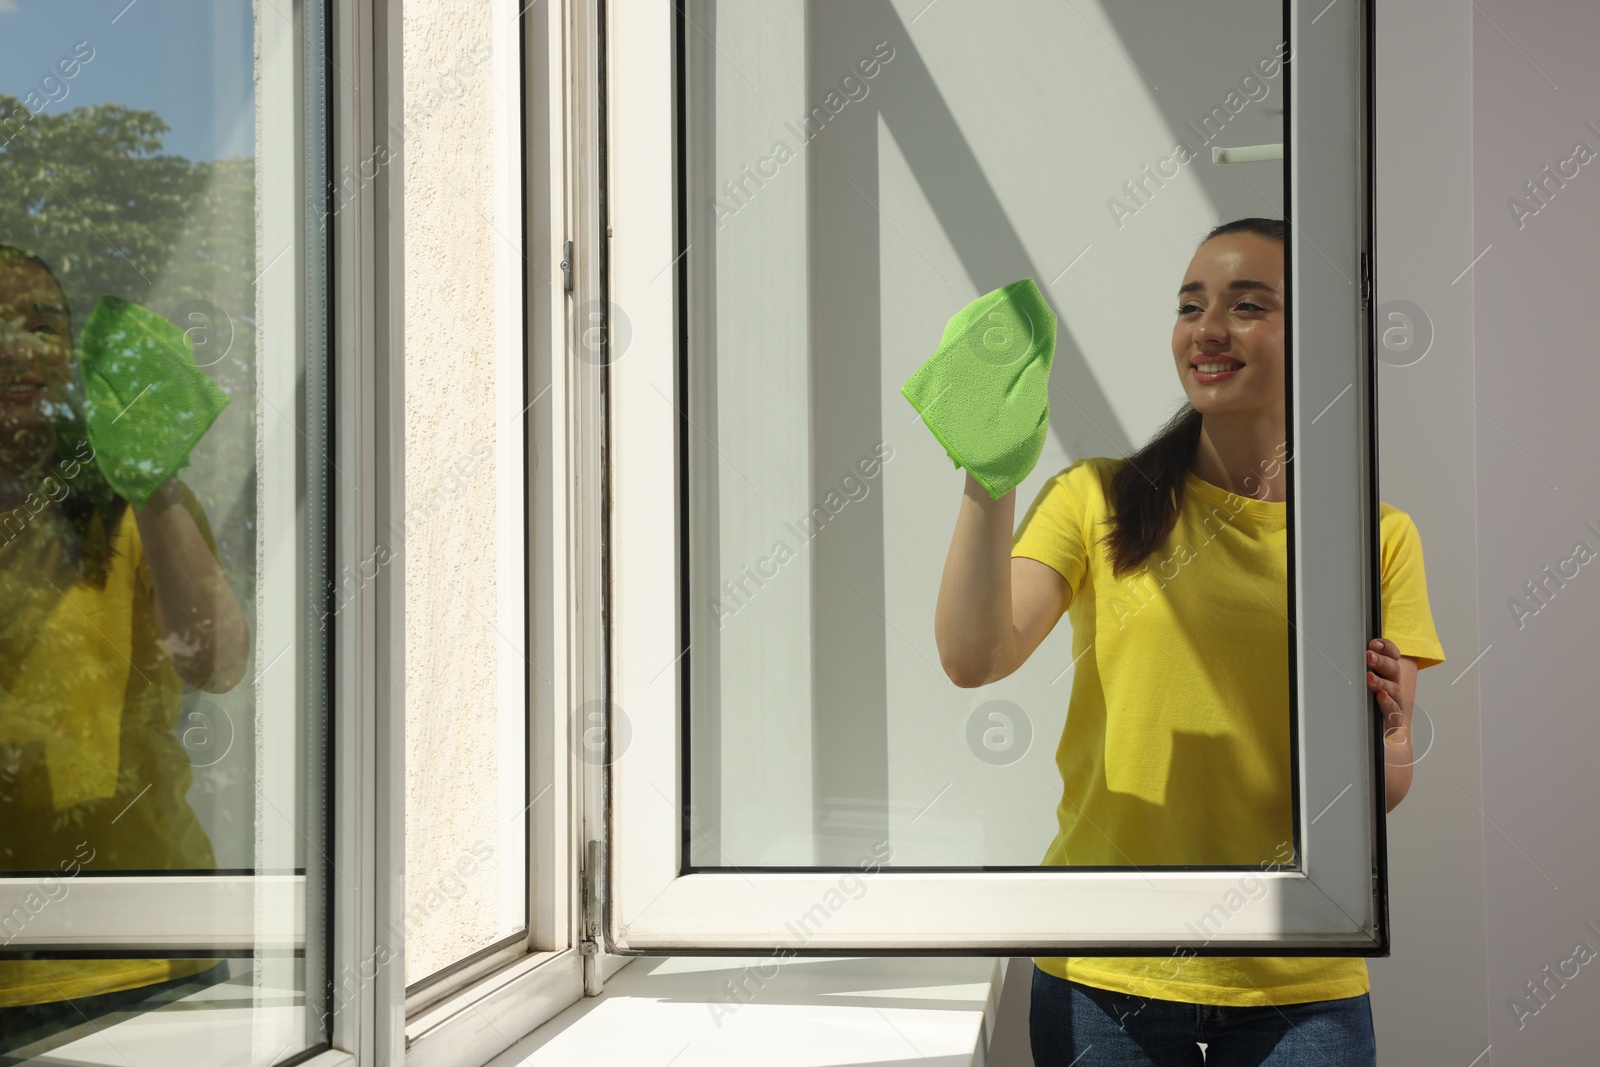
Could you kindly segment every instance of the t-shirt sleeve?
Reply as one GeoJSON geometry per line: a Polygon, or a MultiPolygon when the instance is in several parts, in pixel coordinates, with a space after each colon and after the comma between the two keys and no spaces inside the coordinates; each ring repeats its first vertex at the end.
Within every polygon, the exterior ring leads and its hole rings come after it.
{"type": "Polygon", "coordinates": [[[1381,601],[1383,637],[1394,642],[1402,655],[1416,657],[1420,669],[1444,662],[1445,656],[1436,631],[1428,600],[1422,546],[1419,532],[1409,514],[1382,503],[1380,510],[1381,601]]]}
{"type": "Polygon", "coordinates": [[[1034,559],[1053,568],[1066,580],[1073,595],[1081,587],[1088,557],[1088,548],[1084,528],[1089,505],[1090,481],[1099,477],[1089,458],[1079,460],[1047,480],[1037,494],[1014,534],[1011,555],[1034,559]]]}

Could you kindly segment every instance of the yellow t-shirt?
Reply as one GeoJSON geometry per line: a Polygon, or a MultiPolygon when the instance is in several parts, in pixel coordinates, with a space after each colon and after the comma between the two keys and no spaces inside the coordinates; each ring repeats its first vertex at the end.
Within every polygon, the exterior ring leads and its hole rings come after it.
{"type": "MultiPolygon", "coordinates": [[[[152,578],[132,512],[125,508],[116,526],[103,589],[86,584],[63,552],[64,519],[53,506],[6,530],[0,541],[0,876],[26,872],[60,879],[59,900],[70,899],[72,881],[86,872],[215,869],[215,858],[208,837],[185,799],[193,774],[178,732],[183,684],[159,643],[152,598],[152,578]]],[[[43,1003],[129,989],[190,975],[214,966],[216,959],[0,959],[0,1007],[43,1003]]],[[[0,919],[0,946],[25,933],[31,909],[66,906],[43,897],[0,919]]],[[[215,554],[216,546],[202,509],[186,486],[178,484],[180,496],[215,554]]]]}
{"type": "MultiPolygon", "coordinates": [[[[1094,457],[1076,461],[1044,483],[1013,537],[1012,553],[1050,565],[1069,582],[1074,672],[1067,719],[1055,758],[1064,784],[1056,835],[1040,863],[1046,865],[1241,865],[1274,870],[1292,862],[1289,744],[1286,504],[1237,496],[1188,472],[1179,520],[1165,543],[1135,572],[1114,580],[1105,544],[1112,475],[1126,459],[1094,457]]],[[[1357,996],[1370,990],[1365,957],[1239,957],[1176,955],[1152,957],[1056,957],[1035,959],[1040,970],[1082,984],[1155,999],[1234,1006],[1285,1004],[1357,996]]],[[[1423,668],[1445,660],[1428,607],[1420,537],[1408,514],[1380,502],[1382,633],[1423,668]]],[[[1348,668],[1364,686],[1364,665],[1353,659],[1348,668]]]]}

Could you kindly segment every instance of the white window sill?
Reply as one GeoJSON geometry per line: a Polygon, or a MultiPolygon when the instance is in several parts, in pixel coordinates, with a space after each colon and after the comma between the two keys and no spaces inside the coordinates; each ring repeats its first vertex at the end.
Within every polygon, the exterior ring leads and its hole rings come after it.
{"type": "Polygon", "coordinates": [[[983,1067],[1007,960],[987,957],[695,957],[637,957],[607,980],[602,995],[583,999],[518,1041],[486,1067],[590,1067],[598,1063],[670,1064],[674,1067],[759,1063],[800,1067],[849,1064],[927,1062],[943,1067],[983,1067]],[[728,984],[743,981],[743,996],[735,998],[728,984]]]}
{"type": "MultiPolygon", "coordinates": [[[[596,1064],[659,1064],[674,1067],[757,1063],[797,1067],[926,1062],[942,1067],[984,1067],[1008,960],[988,957],[632,957],[607,979],[602,996],[580,1000],[524,1036],[485,1067],[592,1067],[596,1064]]],[[[248,972],[159,1009],[83,1025],[29,1050],[39,1063],[166,1067],[196,1055],[197,1023],[204,1019],[203,1059],[208,1063],[244,1066],[251,1062],[252,1034],[267,1013],[279,1027],[297,1031],[303,1009],[291,993],[273,1008],[256,1006],[248,972]]],[[[316,1063],[345,1062],[342,1053],[328,1053],[316,1063]]]]}

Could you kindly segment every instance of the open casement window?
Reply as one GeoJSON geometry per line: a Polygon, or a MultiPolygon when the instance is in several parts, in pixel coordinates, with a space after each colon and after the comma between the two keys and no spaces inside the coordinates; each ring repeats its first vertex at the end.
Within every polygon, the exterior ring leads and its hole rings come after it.
{"type": "MultiPolygon", "coordinates": [[[[1044,9],[954,5],[624,0],[604,7],[603,272],[577,304],[605,309],[609,614],[608,863],[599,910],[608,947],[625,954],[725,952],[1154,955],[1185,945],[1201,955],[1386,955],[1381,726],[1357,663],[1379,624],[1374,374],[1367,312],[1370,242],[1370,4],[1171,4],[1159,20],[1122,14],[1111,4],[1044,9]],[[1066,616],[1020,671],[992,686],[961,690],[939,670],[932,612],[961,494],[947,458],[897,390],[939,344],[939,326],[977,295],[1031,274],[1059,315],[1046,455],[1018,492],[1017,521],[1044,479],[1080,456],[1127,454],[1145,443],[1178,398],[1169,348],[1173,296],[1199,240],[1217,221],[1246,216],[1285,218],[1286,606],[1283,610],[1288,850],[1272,861],[1041,866],[1063,796],[1054,761],[1071,669],[1066,616]]],[[[1241,788],[1230,762],[1201,747],[1168,751],[1153,740],[1150,758],[1203,757],[1218,792],[1241,788]]]]}
{"type": "MultiPolygon", "coordinates": [[[[43,751],[45,774],[26,777],[26,762],[6,768],[8,871],[0,876],[4,958],[84,963],[59,992],[74,999],[96,993],[95,983],[151,959],[181,978],[197,960],[226,960],[247,1001],[252,981],[266,1001],[242,1031],[218,1034],[200,1013],[185,1020],[208,1037],[204,1055],[302,1055],[337,1040],[326,988],[333,952],[354,960],[350,946],[337,946],[330,908],[357,906],[334,869],[357,870],[353,837],[333,841],[335,704],[351,703],[350,673],[337,696],[332,659],[355,666],[371,595],[355,577],[360,559],[357,488],[363,419],[346,418],[341,441],[330,417],[335,380],[358,383],[359,308],[348,309],[345,335],[335,339],[330,313],[333,288],[371,286],[350,249],[371,238],[327,187],[337,162],[355,159],[349,121],[354,103],[333,71],[352,67],[351,4],[334,5],[338,33],[318,5],[252,6],[230,2],[199,16],[132,7],[90,28],[83,13],[29,12],[20,31],[53,62],[59,34],[87,37],[72,64],[49,76],[55,86],[118,64],[88,92],[112,95],[95,131],[56,132],[80,104],[70,93],[8,133],[6,170],[20,180],[24,151],[55,185],[26,233],[6,232],[0,240],[40,255],[54,267],[79,334],[98,295],[116,294],[166,317],[186,333],[197,366],[228,399],[176,477],[191,493],[249,633],[235,683],[207,691],[185,686],[141,631],[138,590],[131,609],[110,603],[92,624],[105,642],[94,662],[60,658],[79,646],[43,628],[21,670],[55,668],[32,708],[93,724],[30,749],[15,691],[8,695],[6,739],[13,752],[43,751]],[[128,686],[100,701],[79,681],[118,667],[128,686]],[[167,145],[132,150],[154,126],[167,145]],[[104,786],[91,774],[109,754],[104,786]],[[148,64],[122,61],[144,50],[148,64]]],[[[35,1003],[25,987],[6,1003],[35,1003]]],[[[11,573],[10,597],[29,576],[11,573]]],[[[7,656],[24,641],[10,629],[7,656]]],[[[106,583],[117,586],[115,556],[106,583]]]]}

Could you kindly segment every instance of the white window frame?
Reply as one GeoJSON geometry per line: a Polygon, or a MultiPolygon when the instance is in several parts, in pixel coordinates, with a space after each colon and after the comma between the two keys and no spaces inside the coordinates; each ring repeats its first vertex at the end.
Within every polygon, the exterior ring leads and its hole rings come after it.
{"type": "MultiPolygon", "coordinates": [[[[599,558],[600,402],[598,369],[577,355],[573,308],[597,289],[599,219],[594,198],[570,195],[596,182],[597,6],[582,0],[555,0],[541,5],[504,4],[523,18],[523,38],[508,34],[496,65],[504,108],[523,108],[523,143],[501,145],[522,187],[528,384],[526,479],[528,525],[535,538],[525,582],[530,600],[528,934],[524,942],[489,953],[407,1000],[400,940],[404,909],[404,560],[397,556],[331,620],[332,845],[326,886],[304,874],[248,876],[189,874],[79,879],[68,897],[35,915],[13,948],[114,946],[131,951],[261,950],[274,968],[327,954],[307,976],[313,1002],[321,979],[359,976],[331,1006],[330,1047],[306,1061],[316,1067],[481,1064],[603,983],[627,958],[596,952],[597,926],[584,935],[581,841],[598,840],[604,770],[579,757],[572,742],[584,703],[600,695],[603,671],[599,558]],[[307,918],[328,910],[328,952],[306,942],[307,918]]],[[[263,333],[264,393],[284,411],[294,410],[296,352],[306,341],[308,287],[325,284],[331,301],[333,460],[361,489],[335,486],[330,574],[357,568],[404,518],[404,311],[403,154],[393,152],[404,115],[401,6],[398,0],[332,0],[327,9],[328,175],[363,174],[330,215],[332,251],[326,280],[297,268],[264,273],[261,294],[278,330],[263,333]]],[[[262,67],[262,111],[268,137],[298,142],[306,67],[301,3],[288,12],[261,11],[264,52],[300,58],[262,67]]],[[[259,161],[264,229],[292,239],[284,260],[305,262],[306,158],[285,151],[259,161]]],[[[293,481],[262,507],[262,537],[277,573],[305,577],[293,481]]],[[[260,614],[256,653],[289,645],[310,602],[286,602],[260,614]]],[[[264,672],[263,707],[296,701],[303,678],[264,672]]],[[[262,431],[270,461],[295,471],[296,432],[285,424],[280,435],[262,431]]],[[[46,886],[48,879],[0,879],[0,902],[46,886]]],[[[295,1034],[260,1034],[264,1049],[291,1046],[295,1034]]],[[[293,759],[292,722],[276,743],[293,759]]]]}
{"type": "MultiPolygon", "coordinates": [[[[601,693],[604,668],[599,542],[602,516],[600,456],[601,403],[599,370],[579,354],[585,324],[577,316],[597,288],[600,233],[596,199],[572,192],[595,185],[598,58],[597,5],[584,0],[555,0],[542,4],[515,3],[524,20],[522,70],[508,72],[507,90],[520,77],[524,144],[523,202],[528,400],[527,518],[531,549],[526,576],[530,615],[529,744],[529,932],[524,944],[488,956],[458,974],[445,996],[415,997],[406,1012],[400,987],[390,988],[385,1049],[402,1049],[406,1067],[455,1067],[483,1063],[588,994],[595,994],[627,958],[598,952],[599,928],[585,932],[586,842],[601,838],[603,768],[578,756],[586,709],[601,693]]],[[[392,814],[387,872],[400,872],[403,825],[392,814]]],[[[386,704],[390,733],[398,740],[403,723],[403,700],[386,704]]],[[[394,750],[388,773],[398,799],[404,771],[394,750]]],[[[396,624],[386,639],[390,649],[404,649],[403,627],[396,624]]],[[[397,882],[385,912],[395,916],[401,896],[397,882]]],[[[403,673],[394,668],[390,691],[399,693],[403,673]]],[[[396,204],[401,180],[398,172],[390,177],[396,204]]],[[[398,64],[399,43],[389,43],[398,64]]]]}
{"type": "MultiPolygon", "coordinates": [[[[324,789],[296,768],[302,739],[294,715],[271,715],[270,708],[295,708],[305,697],[306,673],[323,676],[326,650],[301,648],[318,600],[309,587],[310,563],[320,551],[302,533],[306,490],[300,472],[299,371],[310,362],[308,347],[328,339],[337,395],[359,395],[370,370],[369,324],[357,314],[341,315],[334,330],[308,297],[323,284],[341,300],[371,296],[370,261],[349,251],[362,248],[367,232],[365,207],[331,216],[336,236],[327,279],[308,271],[319,190],[307,188],[307,80],[316,70],[302,4],[261,15],[258,93],[262,143],[281,147],[257,160],[261,225],[272,246],[256,249],[264,268],[258,281],[262,328],[257,356],[259,396],[263,399],[259,446],[265,468],[257,525],[261,592],[254,629],[259,774],[265,811],[304,812],[306,795],[324,789]],[[308,665],[303,670],[267,669],[285,655],[308,665]]],[[[39,912],[7,948],[68,949],[108,948],[131,953],[255,953],[266,986],[294,988],[294,954],[306,953],[308,988],[339,961],[355,959],[359,895],[329,872],[315,842],[305,842],[306,863],[297,869],[298,830],[280,818],[263,817],[254,852],[256,870],[295,873],[246,874],[178,872],[147,876],[83,875],[72,878],[67,893],[39,912]],[[305,935],[327,929],[334,958],[305,935]],[[331,889],[334,915],[328,916],[324,893],[331,889]]],[[[328,714],[336,745],[330,796],[340,827],[348,826],[363,775],[357,737],[371,675],[359,667],[337,675],[328,714]]],[[[324,517],[333,529],[328,575],[369,555],[371,508],[334,484],[335,512],[324,517]]],[[[331,62],[343,70],[368,70],[357,42],[371,15],[352,0],[340,0],[328,14],[326,46],[331,62]]],[[[351,87],[329,78],[324,113],[335,134],[328,174],[355,160],[360,124],[351,87]]],[[[330,619],[338,661],[364,665],[358,650],[371,648],[371,589],[349,610],[330,619]]],[[[330,449],[343,471],[367,471],[372,451],[360,416],[337,419],[338,435],[330,449]]],[[[357,1020],[342,1012],[333,1019],[333,1048],[307,1061],[320,1067],[350,1063],[357,1020]]],[[[264,1048],[297,1048],[304,1039],[279,1016],[262,1016],[256,1037],[264,1048]]],[[[370,835],[334,835],[333,865],[354,871],[370,835]]],[[[0,878],[0,910],[54,880],[0,878]]]]}
{"type": "MultiPolygon", "coordinates": [[[[518,945],[486,954],[439,985],[407,999],[402,956],[393,954],[335,1015],[335,1044],[363,1067],[403,1063],[410,1067],[461,1067],[485,1062],[592,991],[627,960],[583,951],[579,843],[596,835],[600,771],[576,756],[571,740],[583,703],[598,693],[603,665],[598,561],[590,551],[599,528],[599,398],[592,367],[574,356],[572,308],[585,288],[559,289],[565,265],[576,279],[595,272],[597,230],[593,206],[570,195],[594,180],[588,135],[596,102],[594,10],[586,1],[515,5],[523,17],[522,64],[496,65],[505,92],[519,93],[523,115],[523,253],[529,265],[524,305],[528,389],[526,479],[528,528],[534,541],[525,578],[529,600],[529,766],[528,937],[518,945]],[[564,240],[577,246],[564,265],[564,240]]],[[[337,853],[343,870],[358,872],[335,903],[335,974],[373,960],[385,932],[404,925],[404,561],[383,570],[357,616],[372,635],[364,642],[352,635],[351,662],[373,665],[369,689],[349,693],[351,713],[342,718],[338,826],[351,827],[337,853]]],[[[364,303],[350,325],[368,324],[361,379],[349,385],[373,423],[350,439],[351,458],[378,489],[362,522],[362,544],[370,545],[404,515],[403,153],[381,175],[347,237],[349,249],[371,250],[370,274],[351,278],[364,303]]],[[[369,49],[357,64],[356,84],[371,86],[372,114],[355,116],[347,159],[367,158],[385,130],[400,128],[403,114],[401,7],[398,0],[347,0],[370,21],[350,28],[355,49],[369,49]]]]}
{"type": "MultiPolygon", "coordinates": [[[[262,226],[282,247],[258,249],[258,261],[285,258],[292,266],[261,272],[258,294],[263,309],[258,388],[267,405],[259,422],[260,449],[269,474],[263,478],[257,545],[263,571],[262,592],[254,632],[257,707],[293,707],[302,697],[303,677],[292,669],[263,670],[300,642],[314,601],[306,587],[306,547],[300,534],[299,427],[291,420],[298,409],[296,376],[310,326],[304,264],[308,251],[307,210],[299,145],[303,141],[302,92],[307,44],[302,25],[277,17],[261,20],[260,105],[263,141],[297,148],[258,160],[262,226]],[[289,576],[284,583],[270,583],[269,573],[289,576]],[[287,417],[270,417],[274,407],[287,417]]],[[[80,949],[102,946],[133,952],[266,949],[276,953],[302,950],[308,909],[308,879],[306,873],[246,875],[183,872],[146,876],[101,875],[87,870],[72,877],[67,892],[38,913],[6,947],[21,949],[80,949]]],[[[258,723],[261,774],[266,800],[289,812],[304,807],[295,793],[296,727],[293,717],[262,715],[258,723]]],[[[272,819],[256,845],[257,869],[294,869],[295,829],[272,819]]],[[[31,892],[58,891],[63,879],[57,878],[0,878],[0,915],[31,892]]]]}
{"type": "MultiPolygon", "coordinates": [[[[677,195],[674,5],[667,0],[554,0],[525,8],[524,83],[528,282],[527,341],[530,386],[529,529],[552,540],[529,560],[531,656],[550,682],[530,679],[530,793],[550,792],[530,809],[528,944],[460,975],[449,994],[407,1011],[402,957],[379,952],[404,910],[404,562],[385,568],[335,620],[332,797],[330,974],[370,973],[333,1012],[331,1048],[307,1061],[315,1066],[480,1064],[589,993],[635,954],[756,953],[790,943],[783,922],[813,905],[843,870],[681,874],[680,823],[658,792],[682,807],[679,523],[679,471],[677,413],[659,398],[678,395],[678,277],[677,195]],[[628,708],[629,757],[602,767],[576,756],[585,708],[628,708]],[[593,308],[627,307],[632,337],[625,362],[602,368],[592,359],[593,308]]],[[[1341,209],[1296,220],[1290,260],[1294,647],[1300,867],[1258,874],[1268,892],[1232,913],[1227,931],[1200,952],[1383,956],[1388,950],[1381,741],[1365,686],[1315,688],[1323,651],[1348,658],[1378,629],[1374,348],[1365,296],[1370,250],[1370,122],[1357,103],[1370,74],[1371,3],[1286,2],[1294,60],[1289,69],[1289,175],[1294,196],[1341,209]],[[1300,34],[1313,29],[1338,47],[1302,48],[1300,34]]],[[[1192,943],[1182,925],[1237,886],[1238,870],[1071,871],[894,871],[874,875],[874,891],[833,916],[800,953],[1149,954],[1192,943]],[[1051,932],[1062,914],[1078,917],[1070,934],[1051,932]]],[[[337,462],[365,491],[338,493],[332,573],[363,560],[404,511],[401,160],[358,190],[334,219],[332,275],[337,462]]],[[[298,929],[325,897],[297,876],[86,880],[74,886],[72,908],[45,909],[29,933],[39,944],[114,943],[144,948],[263,944],[257,901],[298,929]]],[[[329,15],[330,174],[369,159],[403,115],[399,0],[331,0],[329,15]]],[[[265,211],[295,186],[303,160],[261,160],[265,211]]],[[[300,289],[276,297],[288,310],[300,289]]]]}
{"type": "MultiPolygon", "coordinates": [[[[612,766],[610,857],[605,929],[611,951],[632,954],[792,951],[1036,955],[1149,955],[1186,945],[1199,954],[1383,955],[1388,952],[1381,751],[1372,698],[1353,666],[1337,686],[1334,662],[1352,663],[1378,628],[1374,373],[1365,281],[1371,244],[1369,124],[1365,117],[1371,4],[1328,5],[1325,0],[1287,0],[1290,201],[1317,207],[1295,218],[1287,270],[1290,293],[1291,591],[1298,867],[1258,873],[1266,892],[1235,909],[1240,868],[1126,870],[877,870],[872,888],[794,950],[784,922],[812,908],[846,868],[683,874],[683,655],[679,427],[678,397],[680,274],[661,267],[679,259],[677,132],[675,6],[665,0],[624,0],[609,8],[607,178],[611,305],[625,307],[633,336],[626,360],[611,368],[608,413],[613,707],[625,708],[631,732],[626,758],[612,766]],[[1231,900],[1226,934],[1197,945],[1189,924],[1223,898],[1231,900]]],[[[702,328],[690,312],[688,336],[702,328]]]]}
{"type": "MultiPolygon", "coordinates": [[[[520,98],[523,120],[523,216],[522,251],[528,263],[524,301],[528,391],[526,472],[527,520],[532,542],[525,579],[529,606],[529,766],[528,935],[523,942],[481,956],[448,978],[407,997],[402,956],[392,954],[335,1017],[336,1043],[364,1067],[403,1063],[410,1067],[460,1067],[487,1062],[516,1040],[582,998],[628,960],[585,953],[581,942],[579,841],[595,835],[580,799],[599,796],[597,770],[578,758],[570,741],[581,705],[600,689],[600,577],[593,555],[578,550],[599,536],[598,394],[587,366],[574,358],[572,312],[577,292],[562,291],[564,239],[574,239],[573,276],[593,271],[594,223],[569,190],[593,179],[584,136],[594,104],[594,39],[589,4],[553,2],[515,6],[523,18],[522,63],[496,64],[501,89],[520,98]]],[[[351,653],[373,666],[370,702],[354,693],[342,740],[353,764],[340,780],[339,827],[353,826],[338,854],[361,888],[338,901],[334,961],[338,969],[373,960],[383,932],[404,926],[404,561],[381,571],[361,614],[374,636],[351,653]]],[[[352,387],[374,423],[350,443],[377,487],[362,541],[367,545],[404,516],[403,151],[371,189],[370,236],[353,230],[348,247],[372,251],[360,322],[370,322],[371,341],[363,348],[369,377],[352,387]]],[[[398,0],[358,0],[372,22],[352,34],[371,53],[358,69],[370,71],[372,114],[355,120],[360,129],[349,158],[361,158],[403,119],[401,10],[398,0]]]]}

